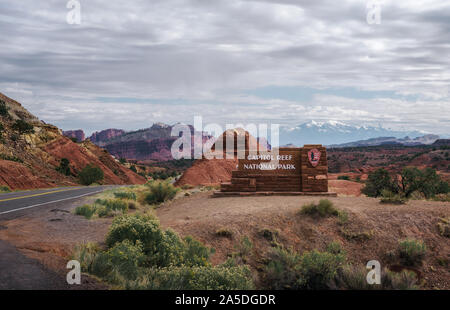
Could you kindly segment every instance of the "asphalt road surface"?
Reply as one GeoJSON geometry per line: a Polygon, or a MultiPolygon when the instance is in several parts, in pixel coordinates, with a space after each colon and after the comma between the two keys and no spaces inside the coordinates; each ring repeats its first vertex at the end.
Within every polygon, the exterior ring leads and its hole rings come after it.
{"type": "MultiPolygon", "coordinates": [[[[20,252],[12,245],[0,239],[0,290],[5,289],[36,289],[40,290],[57,289],[68,289],[69,287],[61,276],[47,269],[37,261],[27,257],[20,252]]],[[[65,202],[73,202],[80,198],[98,193],[110,188],[112,186],[106,186],[84,187],[69,187],[27,191],[0,194],[0,229],[2,229],[1,222],[26,215],[32,212],[41,212],[58,206],[65,202]]]]}
{"type": "Polygon", "coordinates": [[[30,210],[46,206],[64,201],[68,201],[101,192],[109,187],[99,186],[93,187],[69,187],[27,191],[6,193],[7,194],[0,194],[0,220],[4,219],[4,215],[23,214],[30,210]]]}

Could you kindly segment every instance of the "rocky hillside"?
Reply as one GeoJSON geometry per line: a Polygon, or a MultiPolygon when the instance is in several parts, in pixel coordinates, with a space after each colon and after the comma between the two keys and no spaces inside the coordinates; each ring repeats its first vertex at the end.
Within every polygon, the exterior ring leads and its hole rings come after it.
{"type": "Polygon", "coordinates": [[[63,131],[63,135],[69,138],[75,139],[77,142],[81,142],[85,140],[85,135],[83,130],[80,129],[78,130],[63,131]]]}
{"type": "Polygon", "coordinates": [[[109,141],[115,138],[123,135],[127,132],[121,129],[107,129],[99,132],[94,132],[89,138],[89,140],[97,145],[102,147],[109,141]]]}
{"type": "Polygon", "coordinates": [[[0,185],[6,185],[13,189],[24,189],[73,185],[77,184],[77,173],[88,164],[98,165],[103,171],[105,176],[103,184],[127,184],[144,183],[145,179],[120,164],[104,150],[88,141],[79,144],[64,136],[57,127],[45,123],[30,113],[19,103],[0,93],[0,185]],[[70,163],[70,169],[71,175],[67,176],[57,171],[62,158],[67,158],[70,163]]]}

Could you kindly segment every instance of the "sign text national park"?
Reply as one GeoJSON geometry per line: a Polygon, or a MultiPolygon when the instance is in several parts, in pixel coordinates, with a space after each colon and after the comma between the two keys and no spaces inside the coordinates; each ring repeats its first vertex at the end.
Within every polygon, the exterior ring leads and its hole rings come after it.
{"type": "Polygon", "coordinates": [[[237,169],[232,172],[232,177],[230,183],[222,183],[219,195],[246,193],[250,194],[255,193],[268,194],[279,193],[304,194],[308,193],[313,194],[328,194],[328,173],[326,150],[322,145],[306,145],[301,148],[281,148],[274,154],[252,154],[247,153],[244,159],[239,159],[237,169]]]}

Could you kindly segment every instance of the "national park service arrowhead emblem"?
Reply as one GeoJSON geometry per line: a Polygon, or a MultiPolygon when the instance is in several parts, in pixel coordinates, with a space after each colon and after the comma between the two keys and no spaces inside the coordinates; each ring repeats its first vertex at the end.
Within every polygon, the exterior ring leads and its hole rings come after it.
{"type": "Polygon", "coordinates": [[[316,167],[318,164],[320,159],[321,153],[318,149],[312,149],[308,151],[308,157],[309,161],[313,167],[316,167]]]}

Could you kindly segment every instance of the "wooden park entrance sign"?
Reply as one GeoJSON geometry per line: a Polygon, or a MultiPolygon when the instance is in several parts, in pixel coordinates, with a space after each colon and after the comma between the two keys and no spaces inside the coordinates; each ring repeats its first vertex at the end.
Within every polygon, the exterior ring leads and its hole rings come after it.
{"type": "Polygon", "coordinates": [[[336,193],[332,193],[328,192],[328,172],[326,148],[321,145],[305,145],[301,148],[280,148],[276,159],[278,160],[274,165],[272,161],[274,155],[256,155],[246,154],[245,159],[239,159],[237,170],[232,171],[232,175],[231,182],[221,184],[220,191],[216,192],[214,196],[224,196],[273,195],[319,195],[336,196],[336,193]]]}

